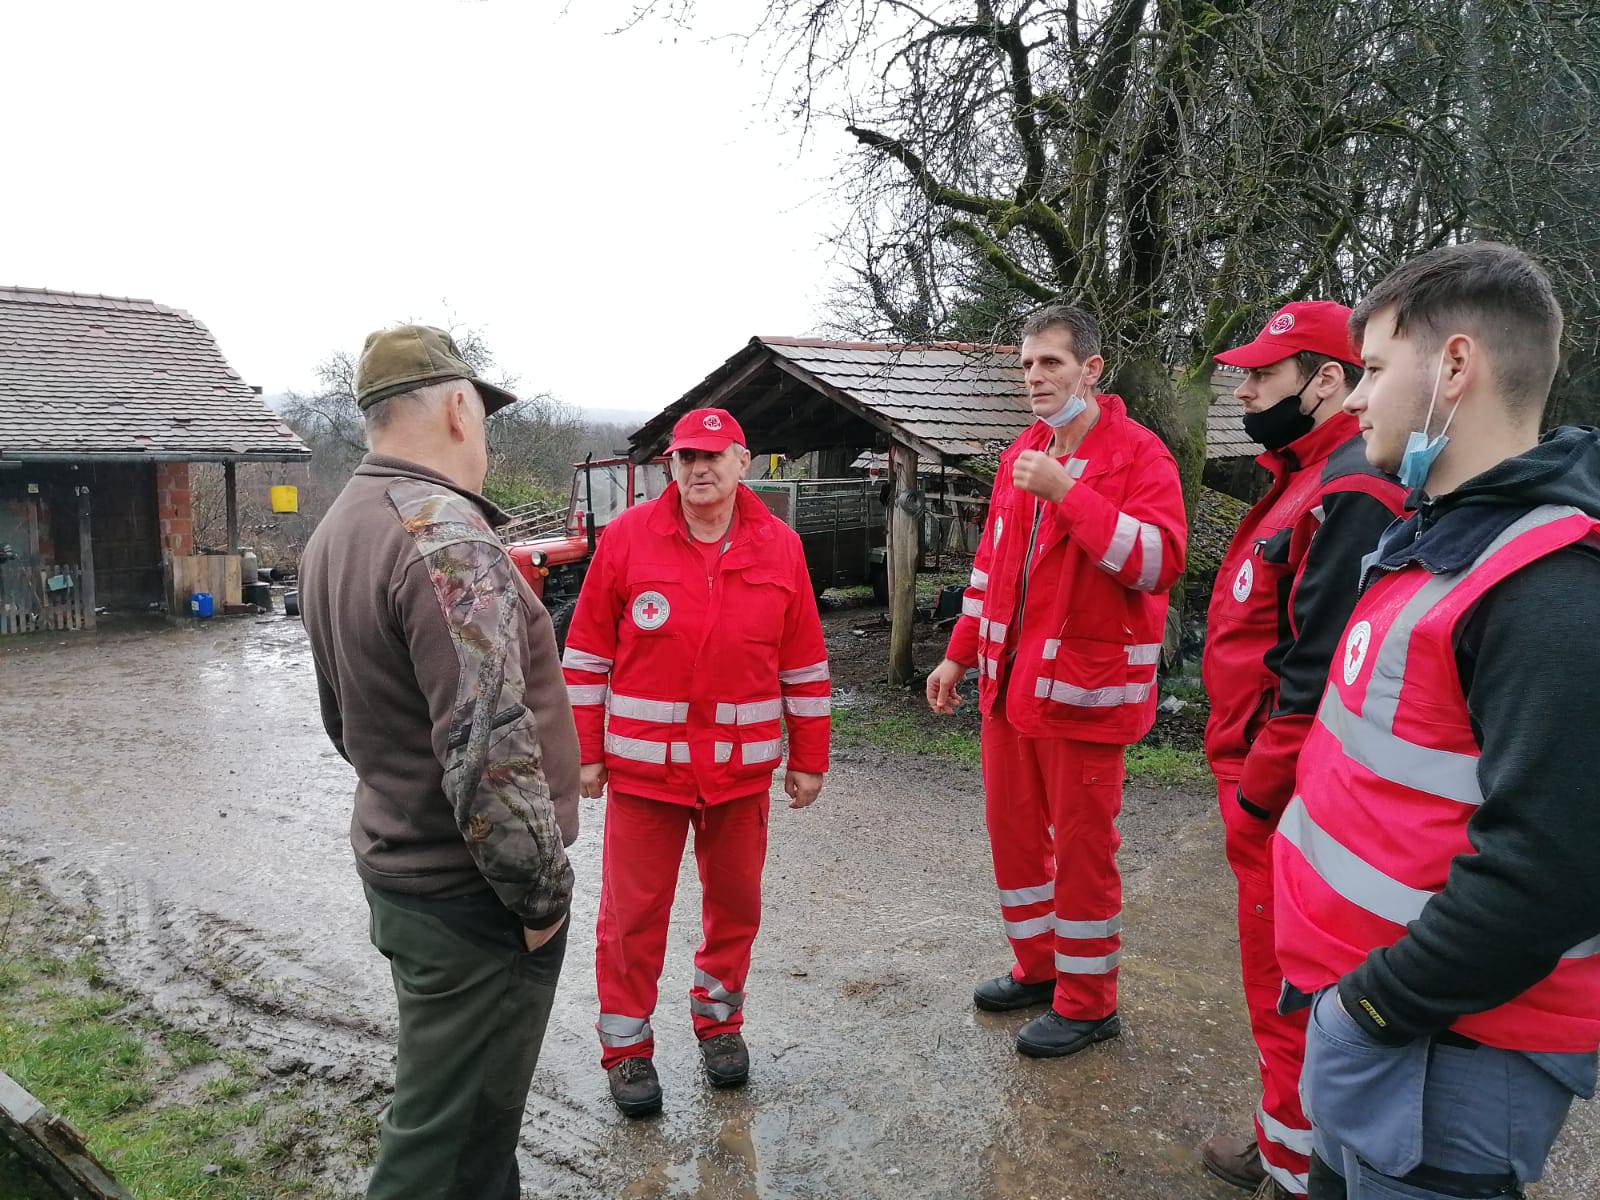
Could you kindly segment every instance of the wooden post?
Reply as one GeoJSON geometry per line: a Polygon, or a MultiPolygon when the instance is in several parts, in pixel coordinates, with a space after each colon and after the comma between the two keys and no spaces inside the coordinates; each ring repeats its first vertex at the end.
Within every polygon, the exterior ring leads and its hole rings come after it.
{"type": "Polygon", "coordinates": [[[78,597],[82,605],[84,628],[92,630],[96,627],[96,602],[95,571],[92,539],[90,490],[88,486],[80,486],[76,489],[78,494],[78,533],[79,549],[78,558],[80,573],[78,597]]]}
{"type": "Polygon", "coordinates": [[[239,522],[237,488],[237,464],[233,461],[228,461],[224,464],[225,472],[225,488],[227,539],[226,554],[231,555],[239,554],[239,522]]]}
{"type": "Polygon", "coordinates": [[[891,629],[888,680],[894,687],[912,683],[914,670],[912,651],[919,518],[908,510],[904,502],[917,485],[917,454],[907,447],[895,442],[890,449],[891,502],[888,555],[891,629]]]}

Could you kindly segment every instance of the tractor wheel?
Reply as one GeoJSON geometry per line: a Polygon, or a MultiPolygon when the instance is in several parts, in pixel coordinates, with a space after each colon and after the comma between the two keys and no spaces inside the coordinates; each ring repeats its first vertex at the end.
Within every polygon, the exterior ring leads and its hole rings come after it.
{"type": "Polygon", "coordinates": [[[557,601],[548,609],[554,631],[558,651],[564,651],[566,640],[577,602],[574,597],[557,601]]]}

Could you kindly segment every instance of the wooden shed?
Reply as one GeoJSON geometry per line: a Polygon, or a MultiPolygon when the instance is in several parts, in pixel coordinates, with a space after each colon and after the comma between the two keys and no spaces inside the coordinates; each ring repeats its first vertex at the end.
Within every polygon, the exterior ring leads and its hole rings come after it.
{"type": "Polygon", "coordinates": [[[227,483],[229,556],[239,549],[235,464],[249,461],[309,462],[311,452],[229,365],[206,327],[185,312],[148,301],[21,288],[0,288],[0,634],[93,626],[96,608],[140,610],[183,602],[163,581],[190,576],[238,580],[238,566],[195,561],[189,475],[191,463],[223,463],[227,483]]]}

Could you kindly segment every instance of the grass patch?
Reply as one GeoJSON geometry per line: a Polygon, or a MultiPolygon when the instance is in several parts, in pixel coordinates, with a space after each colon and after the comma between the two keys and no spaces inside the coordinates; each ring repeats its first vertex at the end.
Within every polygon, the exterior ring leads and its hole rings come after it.
{"type": "Polygon", "coordinates": [[[1208,784],[1212,778],[1203,751],[1140,743],[1128,748],[1126,757],[1127,777],[1131,780],[1162,786],[1189,787],[1208,784]]]}
{"type": "MultiPolygon", "coordinates": [[[[0,880],[0,1068],[87,1135],[92,1150],[139,1200],[319,1200],[339,1194],[316,1177],[317,1157],[344,1156],[349,1144],[327,1140],[336,1114],[324,1112],[309,1083],[273,1078],[249,1054],[221,1052],[204,1038],[164,1025],[113,985],[98,954],[91,949],[63,958],[52,952],[80,946],[82,932],[66,917],[48,910],[34,889],[0,880]],[[300,1142],[300,1163],[290,1161],[300,1142]]],[[[0,1156],[0,1196],[32,1197],[30,1172],[0,1156]]]]}

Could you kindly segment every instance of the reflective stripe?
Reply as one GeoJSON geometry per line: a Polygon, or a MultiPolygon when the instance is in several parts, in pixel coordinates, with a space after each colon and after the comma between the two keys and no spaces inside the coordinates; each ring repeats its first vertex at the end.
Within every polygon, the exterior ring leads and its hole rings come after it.
{"type": "Polygon", "coordinates": [[[607,684],[583,685],[567,684],[567,691],[570,703],[575,706],[586,705],[600,705],[605,703],[609,689],[607,684]]]}
{"type": "Polygon", "coordinates": [[[732,742],[719,741],[714,743],[714,763],[719,764],[725,764],[731,760],[732,750],[732,742]]]}
{"type": "Polygon", "coordinates": [[[986,590],[988,585],[988,573],[973,567],[970,580],[970,586],[976,590],[986,590]]]}
{"type": "Polygon", "coordinates": [[[962,616],[981,618],[983,611],[983,603],[982,599],[970,597],[964,597],[962,601],[962,616]]]}
{"type": "Polygon", "coordinates": [[[998,661],[988,656],[979,655],[979,666],[980,674],[984,674],[993,679],[998,679],[998,661]]]}
{"type": "Polygon", "coordinates": [[[1129,644],[1125,648],[1129,665],[1138,666],[1158,665],[1162,648],[1161,642],[1152,644],[1129,644]]]}
{"type": "Polygon", "coordinates": [[[1055,919],[1050,913],[1019,921],[1004,921],[1007,937],[1019,939],[1028,939],[1047,933],[1054,933],[1055,919]]]}
{"type": "Polygon", "coordinates": [[[607,753],[626,760],[663,765],[667,762],[668,743],[627,737],[607,732],[605,736],[604,746],[607,753]]]}
{"type": "Polygon", "coordinates": [[[1271,1141],[1297,1154],[1308,1156],[1312,1153],[1312,1134],[1309,1128],[1299,1129],[1289,1127],[1266,1113],[1263,1108],[1258,1108],[1255,1115],[1262,1131],[1271,1141]]]}
{"type": "Polygon", "coordinates": [[[1053,660],[1057,658],[1061,644],[1061,639],[1047,639],[1044,643],[1042,658],[1046,660],[1053,660]]]}
{"type": "Polygon", "coordinates": [[[1600,935],[1596,935],[1565,952],[1562,958],[1579,958],[1588,957],[1600,954],[1600,935]]]}
{"type": "Polygon", "coordinates": [[[744,725],[777,720],[781,714],[782,706],[780,699],[774,699],[741,703],[719,703],[716,708],[715,721],[719,724],[735,724],[744,725]]]}
{"type": "Polygon", "coordinates": [[[690,760],[690,749],[687,742],[675,741],[671,743],[671,761],[676,764],[689,764],[690,760]]]}
{"type": "Polygon", "coordinates": [[[1119,933],[1122,927],[1122,914],[1119,913],[1109,918],[1100,920],[1068,920],[1056,918],[1054,924],[1055,932],[1061,937],[1071,939],[1085,939],[1110,937],[1119,933]]]}
{"type": "Polygon", "coordinates": [[[1008,630],[1008,626],[999,622],[988,621],[986,636],[980,627],[980,634],[985,636],[992,642],[1004,644],[1008,630]]]}
{"type": "Polygon", "coordinates": [[[589,672],[605,674],[611,672],[613,662],[568,645],[563,654],[562,667],[589,672]]]}
{"type": "Polygon", "coordinates": [[[1319,504],[1312,509],[1311,513],[1319,524],[1325,522],[1326,518],[1326,512],[1324,506],[1319,504]]]}
{"type": "Polygon", "coordinates": [[[1310,816],[1301,797],[1296,794],[1280,820],[1277,831],[1301,853],[1314,872],[1336,893],[1349,902],[1394,924],[1403,926],[1419,917],[1433,893],[1411,887],[1393,879],[1365,861],[1322,829],[1310,816]]]}
{"type": "Polygon", "coordinates": [[[1163,559],[1163,552],[1159,529],[1150,523],[1140,523],[1139,534],[1142,553],[1141,569],[1133,586],[1136,590],[1153,591],[1159,578],[1163,559]]]}
{"type": "Polygon", "coordinates": [[[782,702],[784,710],[789,716],[806,717],[825,717],[831,714],[831,696],[821,697],[785,697],[782,702]]]}
{"type": "Polygon", "coordinates": [[[1297,1196],[1304,1196],[1308,1194],[1309,1184],[1309,1175],[1293,1173],[1272,1164],[1263,1157],[1259,1162],[1268,1175],[1272,1178],[1289,1194],[1297,1196]]]}
{"type": "Polygon", "coordinates": [[[1120,958],[1120,949],[1104,956],[1092,957],[1071,956],[1059,952],[1055,953],[1055,964],[1058,972],[1067,974],[1094,975],[1108,974],[1115,969],[1120,958]]]}
{"type": "Polygon", "coordinates": [[[733,991],[712,975],[697,967],[694,976],[694,985],[704,990],[710,999],[725,1001],[737,1007],[742,1005],[745,995],[743,991],[733,991]]]}
{"type": "Polygon", "coordinates": [[[648,1018],[635,1018],[601,1012],[597,1025],[597,1029],[602,1044],[609,1048],[622,1048],[639,1044],[653,1039],[653,1032],[648,1018]]]}
{"type": "Polygon", "coordinates": [[[1071,458],[1066,462],[1065,467],[1070,477],[1074,479],[1081,478],[1088,464],[1086,459],[1078,458],[1071,458]]]}
{"type": "Polygon", "coordinates": [[[1139,683],[1093,689],[1086,689],[1067,683],[1040,677],[1036,682],[1035,697],[1041,699],[1047,698],[1059,703],[1076,707],[1102,708],[1141,703],[1147,699],[1153,686],[1151,682],[1139,683]]]}
{"type": "Polygon", "coordinates": [[[741,745],[741,762],[745,765],[751,765],[774,761],[781,757],[781,739],[772,739],[756,742],[748,742],[741,745]]]}
{"type": "Polygon", "coordinates": [[[1119,512],[1115,529],[1106,553],[1098,565],[1109,571],[1119,571],[1125,565],[1139,535],[1140,522],[1127,514],[1119,512]]]}
{"type": "MultiPolygon", "coordinates": [[[[1384,780],[1421,792],[1445,797],[1471,806],[1481,806],[1484,798],[1477,778],[1478,757],[1471,755],[1425,747],[1409,742],[1370,720],[1361,719],[1347,709],[1336,685],[1327,688],[1316,719],[1340,745],[1345,756],[1384,780]]],[[[1374,690],[1371,699],[1378,700],[1374,690]]]]}
{"type": "Polygon", "coordinates": [[[779,672],[778,677],[781,684],[792,684],[821,681],[830,679],[828,660],[823,661],[807,666],[779,672]]]}
{"type": "Polygon", "coordinates": [[[1053,899],[1055,892],[1055,884],[1053,880],[1037,886],[1018,889],[999,889],[1000,900],[1002,907],[1013,907],[1035,903],[1053,899]]]}
{"type": "Polygon", "coordinates": [[[738,1006],[731,1005],[720,1001],[707,1001],[691,996],[690,1001],[690,1008],[692,1013],[718,1022],[728,1022],[739,1009],[738,1006]]]}
{"type": "Polygon", "coordinates": [[[631,697],[612,693],[608,705],[609,711],[617,716],[649,722],[668,724],[682,724],[688,720],[689,703],[631,697]]]}

